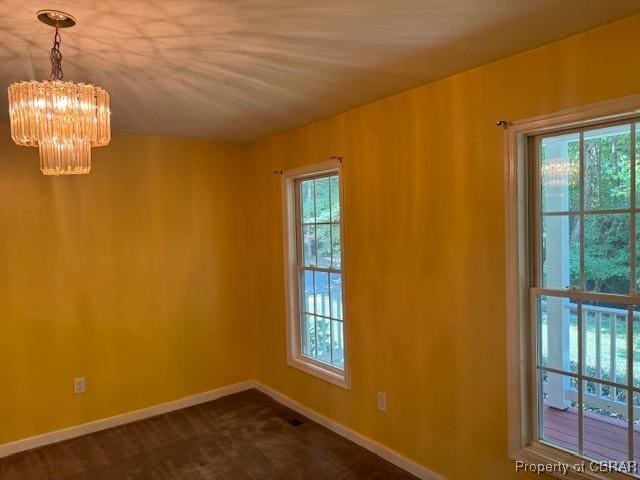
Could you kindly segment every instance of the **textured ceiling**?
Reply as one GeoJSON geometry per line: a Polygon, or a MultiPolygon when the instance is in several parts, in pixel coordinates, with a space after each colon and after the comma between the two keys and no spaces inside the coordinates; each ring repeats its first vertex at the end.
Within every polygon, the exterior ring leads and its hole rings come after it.
{"type": "MultiPolygon", "coordinates": [[[[639,0],[207,0],[86,0],[66,1],[0,0],[3,27],[0,33],[0,88],[4,91],[11,81],[46,78],[49,70],[48,55],[52,39],[52,30],[35,19],[36,10],[54,7],[75,14],[79,25],[63,32],[62,54],[65,79],[93,83],[107,88],[112,98],[113,126],[116,131],[171,136],[200,137],[229,141],[247,141],[298,126],[469,68],[640,12],[639,0]]],[[[6,93],[0,96],[0,120],[7,120],[6,93]]]]}

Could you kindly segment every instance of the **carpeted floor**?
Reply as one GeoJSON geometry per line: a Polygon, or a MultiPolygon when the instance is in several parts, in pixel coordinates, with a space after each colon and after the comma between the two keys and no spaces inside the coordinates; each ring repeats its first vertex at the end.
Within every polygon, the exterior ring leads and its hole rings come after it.
{"type": "Polygon", "coordinates": [[[331,480],[352,479],[414,479],[410,475],[358,446],[295,413],[254,389],[197,406],[0,459],[0,480],[121,480],[144,479],[154,480],[269,479],[331,480]]]}

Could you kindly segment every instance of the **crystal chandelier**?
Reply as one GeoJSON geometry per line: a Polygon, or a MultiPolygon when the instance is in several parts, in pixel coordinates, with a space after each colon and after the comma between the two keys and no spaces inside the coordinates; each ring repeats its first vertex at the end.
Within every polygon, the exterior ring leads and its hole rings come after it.
{"type": "Polygon", "coordinates": [[[39,147],[40,170],[46,175],[87,174],[91,168],[91,148],[107,145],[110,141],[110,118],[109,95],[104,89],[88,84],[63,81],[60,29],[74,26],[76,22],[72,16],[61,11],[47,10],[38,12],[38,19],[55,28],[54,43],[50,55],[51,73],[48,81],[24,81],[11,84],[8,89],[10,123],[12,140],[19,146],[39,147]]]}

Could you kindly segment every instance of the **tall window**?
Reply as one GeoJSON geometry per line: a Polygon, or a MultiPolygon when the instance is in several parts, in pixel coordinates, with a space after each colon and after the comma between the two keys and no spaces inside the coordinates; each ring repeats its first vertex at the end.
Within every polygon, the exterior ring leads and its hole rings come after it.
{"type": "Polygon", "coordinates": [[[323,164],[284,174],[287,222],[285,234],[287,269],[289,340],[289,364],[343,386],[347,383],[345,372],[345,339],[343,294],[342,227],[340,177],[340,168],[334,164],[323,164]]]}
{"type": "Polygon", "coordinates": [[[529,291],[535,335],[535,436],[542,442],[589,459],[620,462],[640,459],[640,277],[638,269],[640,238],[640,183],[638,151],[640,123],[626,121],[622,123],[604,124],[530,137],[534,169],[531,208],[532,253],[531,280],[529,291]]]}

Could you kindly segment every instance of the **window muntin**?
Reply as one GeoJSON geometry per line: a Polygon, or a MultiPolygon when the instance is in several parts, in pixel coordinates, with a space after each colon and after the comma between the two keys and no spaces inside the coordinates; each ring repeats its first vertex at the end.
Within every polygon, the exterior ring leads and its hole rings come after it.
{"type": "Polygon", "coordinates": [[[533,276],[529,292],[536,335],[534,389],[536,396],[534,434],[540,441],[590,459],[624,462],[640,456],[640,381],[640,324],[637,268],[638,250],[638,171],[637,145],[640,123],[628,122],[595,126],[532,137],[534,156],[534,186],[532,190],[533,276]]]}
{"type": "Polygon", "coordinates": [[[331,172],[309,177],[295,179],[296,210],[296,238],[298,291],[299,351],[304,357],[339,370],[344,370],[344,335],[343,292],[340,185],[338,172],[331,172]]]}

